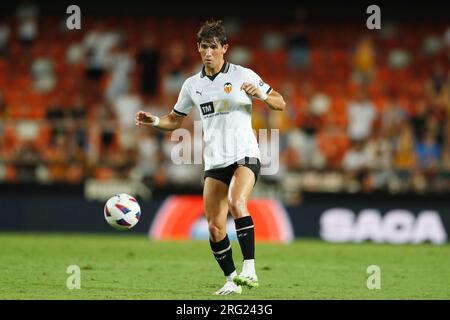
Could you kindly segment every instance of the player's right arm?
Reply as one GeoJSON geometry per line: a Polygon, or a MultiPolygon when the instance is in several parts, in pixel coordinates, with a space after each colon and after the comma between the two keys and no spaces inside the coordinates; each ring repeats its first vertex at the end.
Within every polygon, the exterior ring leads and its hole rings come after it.
{"type": "Polygon", "coordinates": [[[140,126],[141,125],[146,125],[153,126],[156,128],[167,131],[171,131],[180,128],[185,117],[178,115],[173,111],[169,114],[163,116],[159,118],[159,123],[155,125],[155,121],[157,121],[157,117],[148,112],[140,111],[136,115],[136,125],[140,126]]]}
{"type": "Polygon", "coordinates": [[[189,79],[184,82],[177,101],[171,113],[168,114],[159,118],[160,117],[155,116],[148,112],[140,111],[136,114],[136,125],[150,125],[162,130],[171,131],[180,128],[184,119],[188,114],[194,104],[190,96],[189,83],[189,79]]]}

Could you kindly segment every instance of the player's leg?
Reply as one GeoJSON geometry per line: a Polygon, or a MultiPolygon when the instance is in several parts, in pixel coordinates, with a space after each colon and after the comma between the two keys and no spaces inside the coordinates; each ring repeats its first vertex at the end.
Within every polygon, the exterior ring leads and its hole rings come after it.
{"type": "Polygon", "coordinates": [[[228,211],[228,204],[227,200],[228,186],[223,182],[210,177],[205,178],[204,193],[204,206],[206,218],[207,218],[210,238],[210,245],[215,258],[227,279],[226,284],[218,291],[214,294],[226,295],[236,293],[241,293],[242,289],[232,281],[237,274],[232,256],[231,244],[226,232],[226,227],[228,211]]]}
{"type": "Polygon", "coordinates": [[[243,264],[243,270],[234,280],[235,284],[245,285],[249,287],[258,287],[258,280],[256,274],[254,262],[255,254],[255,240],[253,220],[247,209],[247,203],[254,186],[256,177],[254,172],[249,168],[245,166],[239,166],[235,171],[231,181],[228,193],[228,203],[235,222],[236,230],[239,242],[244,259],[243,264]]]}

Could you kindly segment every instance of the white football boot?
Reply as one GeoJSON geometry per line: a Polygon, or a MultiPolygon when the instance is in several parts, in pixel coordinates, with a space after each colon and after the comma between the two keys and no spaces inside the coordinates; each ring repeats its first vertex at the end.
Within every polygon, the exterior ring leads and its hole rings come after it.
{"type": "Polygon", "coordinates": [[[250,288],[255,288],[259,286],[258,279],[256,275],[257,274],[247,274],[243,272],[233,279],[233,280],[236,285],[244,285],[250,288]]]}
{"type": "Polygon", "coordinates": [[[242,287],[239,285],[238,285],[231,281],[226,281],[225,285],[218,291],[213,294],[218,295],[224,295],[241,294],[242,292],[242,287]]]}

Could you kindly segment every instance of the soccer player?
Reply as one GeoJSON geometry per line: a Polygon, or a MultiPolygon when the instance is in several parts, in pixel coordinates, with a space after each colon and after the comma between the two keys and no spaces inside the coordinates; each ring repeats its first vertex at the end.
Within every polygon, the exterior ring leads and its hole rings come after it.
{"type": "Polygon", "coordinates": [[[260,156],[257,141],[251,125],[251,115],[252,99],[260,99],[272,110],[284,111],[285,105],[283,97],[262,80],[256,73],[247,68],[227,62],[224,57],[229,47],[225,30],[221,21],[210,20],[204,23],[197,34],[197,47],[203,63],[202,70],[185,81],[173,110],[162,118],[140,110],[136,115],[136,125],[150,125],[162,130],[174,130],[180,127],[184,118],[195,105],[201,114],[203,128],[205,173],[203,197],[205,214],[208,222],[211,248],[216,259],[226,278],[226,284],[214,294],[220,295],[241,294],[243,285],[250,287],[258,287],[258,280],[255,269],[255,241],[253,220],[247,209],[247,202],[255,184],[260,170],[260,156]],[[242,272],[238,275],[233,261],[231,245],[226,230],[227,217],[229,210],[234,219],[238,238],[244,260],[242,272]]]}

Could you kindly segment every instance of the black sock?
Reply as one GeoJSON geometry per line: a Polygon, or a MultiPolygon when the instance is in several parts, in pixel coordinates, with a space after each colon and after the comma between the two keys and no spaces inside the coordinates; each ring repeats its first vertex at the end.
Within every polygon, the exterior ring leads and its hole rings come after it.
{"type": "Polygon", "coordinates": [[[223,271],[225,276],[229,275],[236,270],[235,267],[232,256],[231,244],[229,240],[228,235],[226,235],[225,238],[220,241],[215,243],[210,240],[210,245],[216,260],[223,271]]]}
{"type": "Polygon", "coordinates": [[[237,235],[240,245],[244,260],[254,259],[255,253],[255,243],[254,226],[253,221],[251,216],[244,216],[246,217],[239,218],[235,220],[235,223],[237,235]]]}

